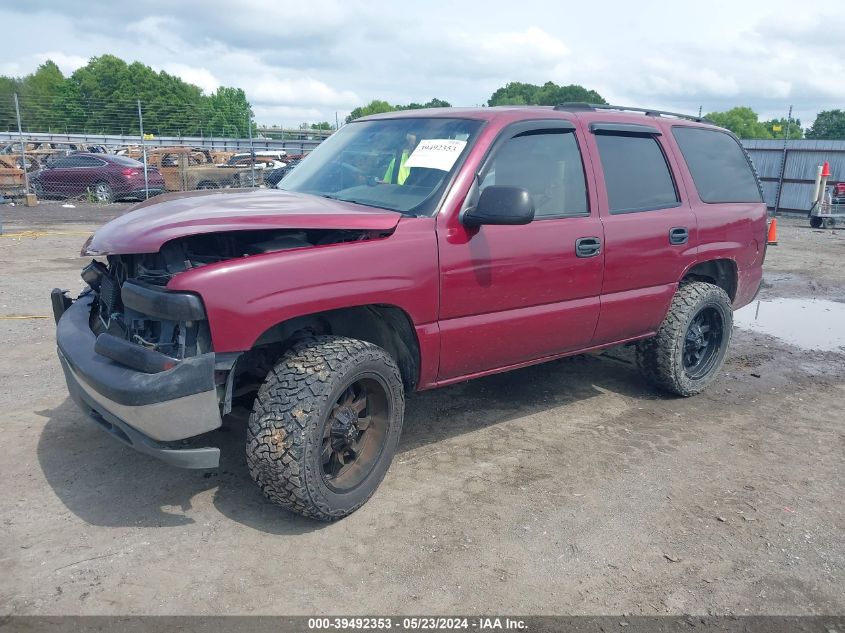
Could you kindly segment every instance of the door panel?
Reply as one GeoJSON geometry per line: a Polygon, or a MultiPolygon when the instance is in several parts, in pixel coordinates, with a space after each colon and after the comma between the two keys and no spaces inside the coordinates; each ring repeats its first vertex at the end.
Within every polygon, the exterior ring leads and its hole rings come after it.
{"type": "Polygon", "coordinates": [[[697,220],[692,211],[672,152],[668,151],[659,129],[652,128],[656,134],[590,134],[588,142],[598,187],[605,240],[605,265],[601,302],[601,312],[593,343],[598,345],[651,334],[658,328],[665,315],[680,278],[696,257],[698,241],[697,220]]]}
{"type": "Polygon", "coordinates": [[[91,192],[97,182],[105,181],[111,185],[110,179],[106,163],[94,157],[87,156],[83,158],[82,167],[78,170],[80,173],[80,181],[83,187],[83,191],[90,188],[91,192]]]}
{"type": "Polygon", "coordinates": [[[504,129],[479,170],[477,181],[470,189],[464,208],[473,205],[480,190],[487,185],[518,186],[530,192],[535,208],[535,220],[528,225],[464,227],[457,216],[438,221],[441,280],[441,304],[440,308],[441,358],[438,380],[447,380],[506,367],[588,347],[598,321],[604,257],[602,225],[597,212],[594,194],[587,184],[579,144],[583,142],[573,122],[543,122],[524,122],[504,129]],[[580,256],[576,244],[587,237],[593,239],[582,242],[580,256]]]}
{"type": "Polygon", "coordinates": [[[602,236],[599,218],[584,217],[534,221],[530,225],[512,227],[483,226],[465,242],[441,241],[441,363],[439,376],[441,380],[488,370],[587,347],[592,339],[599,313],[599,291],[602,279],[603,254],[587,258],[576,257],[575,241],[583,236],[602,236]]]}
{"type": "Polygon", "coordinates": [[[687,206],[643,212],[603,217],[606,253],[601,315],[594,342],[600,344],[651,333],[657,329],[664,318],[678,281],[694,259],[697,251],[697,235],[696,218],[687,206]],[[690,236],[686,244],[673,245],[670,240],[670,230],[686,226],[690,236]]]}
{"type": "Polygon", "coordinates": [[[67,180],[70,170],[64,166],[69,163],[67,158],[59,158],[49,167],[42,169],[39,175],[39,180],[44,188],[45,192],[49,194],[64,194],[67,190],[67,180]]]}

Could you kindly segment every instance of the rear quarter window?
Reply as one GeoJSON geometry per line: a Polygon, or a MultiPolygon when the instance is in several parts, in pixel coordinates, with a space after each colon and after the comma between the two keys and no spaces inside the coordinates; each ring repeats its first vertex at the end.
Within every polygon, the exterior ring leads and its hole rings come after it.
{"type": "Polygon", "coordinates": [[[650,135],[605,134],[596,134],[596,141],[604,174],[610,214],[619,214],[655,210],[678,206],[679,200],[668,164],[657,139],[650,135]]]}
{"type": "Polygon", "coordinates": [[[748,158],[737,140],[727,133],[712,129],[674,126],[672,132],[690,172],[701,200],[706,203],[761,202],[762,198],[758,182],[748,158]]]}

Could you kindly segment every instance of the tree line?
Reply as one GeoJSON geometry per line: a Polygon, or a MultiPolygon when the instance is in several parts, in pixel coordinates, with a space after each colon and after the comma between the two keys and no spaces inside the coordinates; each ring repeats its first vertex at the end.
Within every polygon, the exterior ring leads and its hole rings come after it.
{"type": "MultiPolygon", "coordinates": [[[[140,62],[128,63],[112,55],[104,55],[93,59],[66,78],[56,64],[49,60],[40,65],[34,73],[21,78],[0,76],[0,130],[17,130],[13,93],[19,95],[23,129],[34,131],[78,132],[100,134],[139,134],[137,102],[141,100],[145,132],[162,135],[247,137],[253,117],[253,111],[242,88],[220,87],[208,96],[198,87],[165,72],[157,72],[140,62]]],[[[719,126],[727,128],[743,139],[845,139],[845,110],[821,111],[812,126],[805,130],[798,119],[790,121],[780,118],[762,120],[750,107],[740,106],[721,112],[710,112],[704,116],[719,126]]],[[[560,85],[550,81],[541,85],[521,82],[510,82],[494,91],[485,105],[555,105],[568,102],[608,103],[597,91],[576,84],[560,85]]],[[[375,99],[365,105],[354,108],[345,119],[347,123],[364,116],[386,112],[426,108],[452,107],[447,100],[433,98],[425,103],[392,104],[385,100],[375,99]]],[[[333,125],[325,121],[299,126],[323,130],[333,129],[333,125]]]]}
{"type": "MultiPolygon", "coordinates": [[[[845,111],[839,110],[820,111],[812,126],[805,130],[802,126],[800,119],[775,118],[761,121],[756,112],[746,106],[740,106],[722,112],[718,111],[708,113],[703,117],[718,125],[730,130],[743,139],[845,139],[845,111]]],[[[551,106],[569,102],[583,102],[595,104],[608,104],[598,92],[576,84],[562,86],[549,81],[541,85],[519,82],[511,82],[495,91],[487,101],[485,106],[516,105],[540,105],[551,106]]],[[[385,100],[373,100],[369,104],[354,109],[346,119],[347,123],[362,116],[399,110],[429,107],[450,107],[449,103],[437,98],[425,104],[392,105],[385,100]]]]}
{"type": "Polygon", "coordinates": [[[845,111],[839,109],[820,111],[810,128],[803,129],[800,119],[775,118],[768,120],[760,120],[757,114],[749,107],[736,107],[726,111],[708,113],[705,118],[720,126],[730,130],[743,139],[805,139],[845,140],[845,111]]]}
{"type": "Polygon", "coordinates": [[[102,134],[140,134],[138,99],[142,103],[144,132],[160,135],[247,137],[254,114],[244,92],[241,88],[220,87],[208,96],[198,87],[165,72],[157,72],[140,62],[128,63],[112,55],[104,55],[93,59],[66,78],[56,64],[49,60],[40,65],[34,73],[21,78],[0,76],[0,130],[17,130],[17,123],[13,95],[18,93],[23,130],[102,134]]]}

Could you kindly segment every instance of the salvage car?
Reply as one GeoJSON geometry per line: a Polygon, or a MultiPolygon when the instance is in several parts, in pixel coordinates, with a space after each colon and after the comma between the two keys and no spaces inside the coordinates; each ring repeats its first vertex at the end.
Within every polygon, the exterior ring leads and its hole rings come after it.
{"type": "Polygon", "coordinates": [[[215,163],[213,154],[207,149],[183,147],[147,149],[147,164],[158,169],[164,177],[166,191],[187,191],[207,189],[217,189],[243,186],[251,181],[252,168],[247,165],[228,166],[215,163]]]}
{"type": "Polygon", "coordinates": [[[517,107],[404,111],[362,118],[339,129],[281,182],[282,190],[176,193],[140,203],[134,210],[99,229],[83,246],[82,255],[96,257],[81,273],[88,287],[77,299],[53,290],[59,356],[71,396],[92,420],[126,445],[180,467],[217,468],[220,454],[210,434],[235,405],[250,408],[245,449],[250,475],[268,498],[290,510],[321,520],[337,520],[360,508],[375,491],[390,466],[401,433],[406,394],[611,346],[633,345],[640,370],[660,391],[680,396],[697,395],[718,377],[731,339],[733,311],[751,302],[761,284],[768,221],[759,182],[735,135],[695,117],[624,107],[566,104],[549,108],[517,107]]]}
{"type": "Polygon", "coordinates": [[[265,168],[272,169],[283,167],[286,165],[285,159],[286,155],[286,151],[276,151],[258,150],[253,153],[248,152],[244,153],[237,153],[231,156],[226,162],[227,165],[249,164],[252,162],[265,168]]]}
{"type": "Polygon", "coordinates": [[[5,155],[0,155],[0,196],[11,197],[23,196],[26,192],[25,174],[20,165],[24,161],[19,157],[5,155]]]}
{"type": "Polygon", "coordinates": [[[155,168],[147,169],[147,176],[145,181],[143,164],[131,158],[111,154],[93,153],[75,153],[68,156],[54,159],[31,176],[31,187],[39,198],[52,197],[75,197],[90,194],[96,202],[107,203],[128,198],[142,199],[161,193],[164,189],[164,178],[155,168]]]}
{"type": "Polygon", "coordinates": [[[298,165],[299,165],[302,160],[302,157],[292,158],[282,167],[265,170],[264,175],[264,182],[269,187],[277,187],[284,177],[298,165]]]}

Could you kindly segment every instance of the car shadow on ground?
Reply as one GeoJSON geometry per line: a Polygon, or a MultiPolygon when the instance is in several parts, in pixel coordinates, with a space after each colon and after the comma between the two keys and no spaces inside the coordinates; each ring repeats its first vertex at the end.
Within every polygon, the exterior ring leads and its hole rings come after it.
{"type": "MultiPolygon", "coordinates": [[[[122,445],[90,423],[69,398],[54,409],[36,412],[49,419],[40,435],[37,452],[40,465],[51,488],[67,508],[89,524],[112,527],[173,527],[196,523],[191,515],[192,505],[197,495],[212,494],[214,507],[230,519],[265,533],[294,534],[316,530],[328,525],[293,514],[267,501],[249,477],[244,451],[245,420],[228,416],[222,428],[202,438],[221,449],[220,467],[215,471],[197,471],[174,468],[122,445]]],[[[409,396],[398,455],[470,432],[598,396],[606,390],[641,399],[661,398],[640,378],[624,349],[599,357],[585,356],[573,357],[409,396]]]]}

